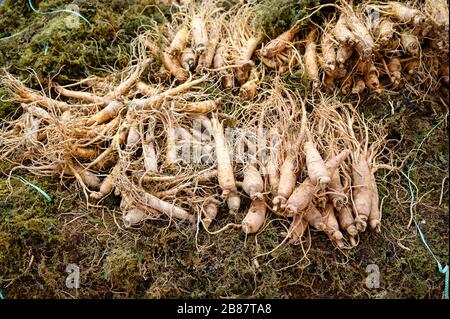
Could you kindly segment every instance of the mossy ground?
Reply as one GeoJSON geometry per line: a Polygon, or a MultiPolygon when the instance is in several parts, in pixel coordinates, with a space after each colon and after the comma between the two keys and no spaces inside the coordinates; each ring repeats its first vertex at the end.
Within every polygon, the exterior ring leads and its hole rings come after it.
{"type": "MultiPolygon", "coordinates": [[[[122,230],[117,208],[118,198],[109,197],[103,207],[86,209],[83,197],[73,184],[62,185],[58,179],[27,178],[51,195],[53,202],[49,203],[33,189],[16,179],[11,179],[12,190],[8,188],[6,174],[11,166],[5,161],[0,166],[0,290],[6,298],[131,298],[208,297],[341,298],[345,297],[368,298],[441,298],[443,290],[443,278],[438,272],[434,261],[421,242],[414,227],[407,228],[410,217],[406,180],[393,175],[383,178],[385,172],[380,172],[380,197],[384,198],[382,235],[364,233],[356,249],[341,252],[333,247],[323,234],[311,233],[312,244],[306,259],[301,246],[285,245],[264,257],[259,258],[259,268],[255,267],[253,256],[272,250],[282,241],[284,228],[279,222],[273,222],[258,236],[246,237],[240,232],[230,230],[213,237],[202,231],[197,235],[193,226],[162,221],[146,222],[141,228],[129,231],[122,230]],[[79,265],[81,273],[81,288],[76,290],[65,287],[66,266],[71,263],[79,265]],[[368,289],[365,284],[366,268],[370,264],[377,264],[381,272],[380,289],[368,289]]],[[[0,38],[30,26],[28,30],[14,40],[0,43],[0,65],[25,78],[28,74],[25,68],[33,68],[42,79],[48,79],[50,74],[61,83],[93,74],[102,75],[102,68],[108,65],[119,69],[128,63],[126,46],[138,30],[150,25],[156,20],[160,23],[169,16],[163,7],[162,13],[146,1],[72,1],[93,24],[93,28],[66,29],[56,16],[34,15],[23,2],[7,1],[0,8],[0,38]],[[45,42],[50,48],[44,53],[45,42]]],[[[411,176],[418,188],[420,200],[415,209],[416,218],[436,256],[445,263],[448,259],[448,177],[448,139],[446,125],[440,125],[427,139],[418,155],[411,176]]],[[[448,91],[443,90],[425,98],[398,96],[394,98],[371,99],[367,96],[359,107],[367,117],[376,119],[385,118],[390,137],[402,141],[395,151],[398,158],[406,158],[448,111],[439,103],[439,95],[448,100],[448,91]]],[[[0,118],[4,120],[16,116],[17,103],[0,101],[0,118]]],[[[67,0],[33,1],[42,11],[66,5],[67,0]]],[[[224,212],[218,215],[217,227],[224,226],[228,218],[224,212]]],[[[0,91],[1,100],[6,99],[6,92],[0,91]]]]}

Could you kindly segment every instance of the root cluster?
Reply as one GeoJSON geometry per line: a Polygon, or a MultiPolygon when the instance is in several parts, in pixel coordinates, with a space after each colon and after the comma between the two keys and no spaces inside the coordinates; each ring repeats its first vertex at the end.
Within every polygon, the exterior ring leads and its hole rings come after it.
{"type": "MultiPolygon", "coordinates": [[[[322,29],[312,24],[302,27],[295,25],[275,39],[266,42],[261,31],[251,28],[254,13],[251,4],[239,5],[226,13],[211,1],[199,6],[184,6],[163,34],[152,30],[138,36],[132,47],[136,55],[132,66],[105,78],[91,78],[66,86],[55,83],[41,91],[32,90],[6,71],[1,81],[22,104],[23,114],[16,120],[1,127],[0,138],[1,159],[16,163],[14,170],[21,169],[40,176],[58,176],[64,181],[75,180],[89,203],[97,204],[111,194],[120,195],[124,226],[130,227],[146,220],[163,217],[191,222],[199,220],[206,229],[211,228],[221,208],[227,208],[245,234],[257,233],[270,218],[284,218],[292,224],[287,235],[291,244],[300,242],[308,227],[325,233],[337,247],[356,246],[358,234],[369,228],[379,233],[381,229],[381,208],[375,172],[380,168],[393,169],[383,127],[380,123],[371,123],[361,116],[352,105],[341,103],[319,91],[334,91],[337,84],[344,93],[360,93],[366,88],[380,94],[384,88],[397,89],[402,83],[412,90],[425,84],[436,85],[438,78],[448,82],[442,70],[448,68],[448,40],[445,34],[449,21],[427,1],[422,8],[407,7],[393,2],[375,5],[365,4],[355,8],[342,1],[337,6],[336,15],[327,20],[322,29]],[[311,82],[314,91],[309,98],[297,88],[289,88],[278,74],[300,68],[311,82]],[[379,12],[379,22],[369,27],[365,12],[379,12]],[[232,105],[232,112],[223,111],[232,105]]],[[[433,1],[447,9],[446,2],[433,1]]]]}

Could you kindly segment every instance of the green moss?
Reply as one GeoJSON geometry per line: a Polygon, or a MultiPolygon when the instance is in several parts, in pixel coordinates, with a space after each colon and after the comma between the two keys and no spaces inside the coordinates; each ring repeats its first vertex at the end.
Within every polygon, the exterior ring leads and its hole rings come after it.
{"type": "Polygon", "coordinates": [[[15,114],[16,116],[20,115],[21,109],[20,104],[10,99],[9,94],[6,88],[4,88],[0,87],[0,122],[4,120],[6,120],[11,119],[15,114]]]}
{"type": "Polygon", "coordinates": [[[299,20],[304,17],[310,12],[307,10],[320,4],[318,0],[304,0],[300,1],[288,0],[263,0],[258,3],[256,10],[257,13],[256,26],[262,29],[271,37],[275,36],[279,34],[295,24],[299,20]]]}
{"type": "MultiPolygon", "coordinates": [[[[73,17],[67,14],[47,15],[31,14],[27,6],[19,5],[12,1],[6,1],[4,6],[0,7],[0,29],[5,31],[0,33],[0,37],[24,30],[27,25],[25,32],[12,40],[0,42],[0,65],[10,68],[12,72],[27,77],[28,73],[25,69],[33,68],[42,83],[47,83],[51,77],[60,83],[65,83],[71,80],[86,77],[92,74],[102,76],[106,74],[103,70],[108,66],[120,69],[126,66],[129,61],[129,57],[126,53],[130,42],[138,31],[142,31],[154,25],[165,21],[164,6],[160,6],[158,10],[151,2],[142,0],[129,2],[115,1],[89,1],[81,0],[70,3],[78,6],[81,14],[93,24],[91,28],[81,20],[76,24],[71,23],[73,17]],[[44,52],[47,46],[49,51],[44,52]]],[[[34,3],[36,7],[44,11],[50,11],[59,8],[65,8],[68,2],[54,0],[34,3]]]]}
{"type": "MultiPolygon", "coordinates": [[[[58,248],[63,244],[65,238],[61,235],[62,225],[57,216],[56,207],[47,203],[38,193],[14,179],[10,182],[14,192],[10,191],[7,187],[5,179],[0,179],[0,221],[0,269],[2,269],[0,276],[0,285],[12,284],[12,287],[18,287],[23,280],[44,280],[37,270],[39,265],[43,260],[59,254],[58,248]]],[[[31,297],[38,292],[34,291],[30,296],[31,297]]]]}

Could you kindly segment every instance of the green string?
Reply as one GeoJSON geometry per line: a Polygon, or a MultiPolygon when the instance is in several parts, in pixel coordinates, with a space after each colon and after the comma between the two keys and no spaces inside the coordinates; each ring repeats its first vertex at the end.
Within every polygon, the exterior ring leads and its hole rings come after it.
{"type": "MultiPolygon", "coordinates": [[[[418,231],[420,237],[423,243],[432,256],[436,262],[438,267],[439,272],[445,276],[444,290],[443,295],[443,299],[449,299],[449,268],[446,264],[444,268],[436,256],[428,243],[417,222],[413,215],[413,220],[416,227],[418,231]]],[[[409,189],[410,193],[410,202],[412,207],[415,200],[415,196],[412,181],[410,177],[411,172],[419,151],[425,141],[437,127],[443,123],[445,119],[445,117],[430,130],[424,138],[419,145],[415,154],[413,160],[408,168],[408,172],[407,176],[409,189]]]]}
{"type": "Polygon", "coordinates": [[[28,0],[29,5],[32,10],[37,13],[40,14],[48,15],[60,13],[70,13],[75,15],[82,19],[82,20],[86,22],[90,28],[92,26],[91,22],[79,13],[75,11],[68,9],[59,9],[52,11],[45,12],[34,8],[33,3],[32,5],[32,0],[28,0]]]}
{"type": "MultiPolygon", "coordinates": [[[[92,26],[92,23],[87,19],[83,16],[77,12],[69,9],[58,9],[53,11],[45,12],[41,11],[37,9],[33,6],[32,0],[28,0],[28,3],[31,9],[36,13],[45,15],[61,13],[68,13],[73,14],[79,17],[80,18],[90,27],[92,26]]],[[[30,27],[26,27],[26,28],[16,33],[6,37],[0,38],[0,41],[7,41],[16,37],[20,35],[28,29],[30,27]]]]}
{"type": "Polygon", "coordinates": [[[0,41],[7,41],[16,37],[20,35],[26,31],[29,27],[26,28],[16,33],[6,37],[0,38],[0,41]]]}
{"type": "Polygon", "coordinates": [[[33,188],[46,198],[46,199],[50,204],[52,201],[52,200],[50,196],[43,190],[39,187],[26,179],[23,177],[19,175],[12,175],[12,176],[17,178],[27,185],[31,186],[33,188]]]}
{"type": "Polygon", "coordinates": [[[1,291],[0,292],[0,299],[4,299],[4,297],[1,291]]]}
{"type": "Polygon", "coordinates": [[[445,299],[449,299],[449,268],[447,264],[443,268],[440,262],[435,255],[426,240],[418,224],[414,218],[414,222],[419,233],[421,239],[424,244],[435,260],[438,266],[438,269],[440,273],[444,274],[445,278],[445,286],[443,294],[443,298],[445,299]]]}

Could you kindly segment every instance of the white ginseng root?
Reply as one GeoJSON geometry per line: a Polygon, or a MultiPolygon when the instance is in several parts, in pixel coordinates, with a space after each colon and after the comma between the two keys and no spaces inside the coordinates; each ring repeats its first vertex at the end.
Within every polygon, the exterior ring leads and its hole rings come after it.
{"type": "Polygon", "coordinates": [[[289,229],[288,233],[289,239],[289,243],[291,244],[295,244],[299,242],[302,238],[308,226],[308,221],[304,218],[302,214],[298,214],[294,216],[289,229]]]}
{"type": "Polygon", "coordinates": [[[285,209],[287,217],[291,217],[305,210],[309,205],[313,199],[314,195],[318,188],[311,182],[310,178],[306,178],[293,192],[287,201],[285,209]]]}
{"type": "Polygon", "coordinates": [[[245,217],[242,222],[242,229],[246,234],[250,234],[255,233],[261,228],[265,221],[266,209],[266,203],[264,198],[258,199],[253,200],[247,213],[245,217]]]}
{"type": "Polygon", "coordinates": [[[343,236],[340,230],[339,229],[339,225],[334,212],[334,207],[332,204],[328,204],[325,209],[325,219],[326,227],[325,232],[333,242],[335,242],[338,247],[343,247],[343,236]]]}
{"type": "Polygon", "coordinates": [[[222,190],[222,198],[226,200],[230,213],[235,213],[239,210],[240,204],[240,197],[236,185],[233,168],[231,161],[226,139],[225,138],[223,125],[219,121],[216,116],[211,119],[211,126],[212,134],[214,138],[217,161],[218,179],[219,185],[222,190]]]}
{"type": "Polygon", "coordinates": [[[330,175],[327,169],[324,161],[317,149],[312,141],[306,141],[304,144],[304,149],[306,160],[306,164],[309,178],[314,185],[320,185],[324,189],[328,184],[330,180],[330,175]]]}
{"type": "Polygon", "coordinates": [[[263,199],[264,186],[264,182],[262,177],[255,165],[251,164],[250,163],[244,173],[243,186],[244,191],[250,196],[251,200],[263,199]]]}
{"type": "Polygon", "coordinates": [[[280,169],[280,174],[277,193],[272,202],[273,204],[273,210],[277,212],[282,208],[283,208],[287,200],[291,195],[294,190],[297,179],[296,166],[296,156],[292,154],[288,154],[283,163],[280,169]]]}

